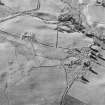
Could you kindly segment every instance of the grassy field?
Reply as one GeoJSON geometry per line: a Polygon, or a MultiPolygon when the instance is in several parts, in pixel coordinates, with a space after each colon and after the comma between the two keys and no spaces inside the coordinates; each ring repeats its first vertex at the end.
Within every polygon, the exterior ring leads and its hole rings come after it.
{"type": "MultiPolygon", "coordinates": [[[[62,96],[66,87],[66,76],[64,66],[65,61],[70,66],[72,60],[79,59],[83,58],[83,62],[89,58],[84,56],[86,54],[80,54],[82,48],[86,48],[93,43],[93,38],[88,38],[83,34],[79,32],[67,33],[66,31],[57,33],[57,23],[55,21],[63,8],[68,4],[63,4],[65,0],[62,2],[59,0],[40,0],[40,4],[41,8],[36,12],[32,13],[32,16],[24,14],[23,16],[18,16],[12,19],[0,23],[0,72],[0,105],[59,105],[62,96]],[[71,57],[74,53],[74,47],[79,56],[71,57]],[[58,43],[56,42],[58,37],[58,43]],[[51,24],[55,22],[56,24],[51,24]],[[24,35],[24,39],[22,39],[24,35]],[[42,19],[47,19],[45,20],[42,19]]],[[[88,72],[85,78],[89,80],[89,84],[84,84],[78,81],[74,83],[72,87],[64,98],[63,105],[85,105],[84,103],[95,105],[104,105],[105,101],[104,99],[105,93],[104,89],[105,73],[104,68],[99,65],[94,65],[94,69],[100,75],[94,75],[88,72]]],[[[15,12],[14,9],[17,11],[26,10],[36,8],[36,1],[30,0],[24,0],[20,2],[22,0],[4,0],[5,6],[0,6],[0,18],[2,18],[12,14],[15,12]],[[12,9],[9,8],[14,8],[12,9]]],[[[80,16],[76,16],[79,12],[76,10],[78,7],[78,2],[75,0],[73,2],[73,6],[76,7],[71,13],[75,13],[75,18],[80,16]]],[[[71,69],[69,66],[67,69],[72,71],[72,74],[76,70],[82,69],[82,62],[80,66],[72,66],[76,69],[71,69]]],[[[101,60],[98,61],[104,66],[105,63],[101,60]]],[[[69,74],[71,81],[72,76],[69,74]]],[[[104,55],[104,51],[101,53],[104,55]]],[[[70,9],[69,7],[65,9],[70,9]]]]}

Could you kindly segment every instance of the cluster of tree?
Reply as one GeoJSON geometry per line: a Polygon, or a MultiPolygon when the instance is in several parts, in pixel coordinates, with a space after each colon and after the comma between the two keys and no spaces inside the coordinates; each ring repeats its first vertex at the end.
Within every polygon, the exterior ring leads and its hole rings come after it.
{"type": "Polygon", "coordinates": [[[96,4],[101,6],[104,7],[105,7],[105,0],[96,0],[96,4]]]}

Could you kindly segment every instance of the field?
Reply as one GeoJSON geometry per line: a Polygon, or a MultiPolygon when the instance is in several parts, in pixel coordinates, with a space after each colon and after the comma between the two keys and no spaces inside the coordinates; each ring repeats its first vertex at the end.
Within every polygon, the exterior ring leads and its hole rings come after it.
{"type": "Polygon", "coordinates": [[[94,6],[95,4],[88,2],[89,8],[85,3],[80,5],[78,0],[78,2],[70,0],[1,0],[5,5],[0,6],[0,105],[105,105],[105,99],[104,101],[105,93],[105,76],[105,51],[104,46],[105,42],[101,42],[104,40],[104,16],[103,14],[105,10],[101,7],[94,6]],[[87,37],[86,35],[87,33],[91,34],[95,33],[94,37],[87,37]],[[94,49],[90,48],[91,44],[95,49],[92,56],[91,54],[94,49]],[[91,62],[89,68],[87,63],[87,62],[91,62]],[[88,20],[88,16],[91,16],[90,20],[88,20]],[[93,70],[89,70],[91,65],[93,70]],[[62,16],[61,20],[60,20],[59,16],[62,16]],[[98,53],[96,53],[96,49],[98,49],[98,53]],[[93,24],[89,24],[90,21],[93,24]],[[98,55],[101,54],[100,58],[98,55]],[[96,43],[96,45],[93,44],[96,43]]]}

